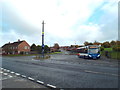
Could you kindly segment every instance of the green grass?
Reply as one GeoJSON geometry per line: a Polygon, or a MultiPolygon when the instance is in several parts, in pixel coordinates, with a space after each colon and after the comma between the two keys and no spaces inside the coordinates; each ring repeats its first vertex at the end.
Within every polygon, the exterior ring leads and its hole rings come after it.
{"type": "MultiPolygon", "coordinates": [[[[40,54],[14,54],[16,55],[11,54],[9,55],[2,55],[5,56],[13,57],[20,56],[31,56],[36,55],[34,56],[38,55],[42,55],[40,54]]],[[[45,53],[45,55],[54,54],[59,54],[63,52],[54,52],[52,53],[45,53]]]]}
{"type": "Polygon", "coordinates": [[[111,58],[120,60],[120,52],[117,52],[113,51],[112,53],[111,51],[111,58]]]}
{"type": "Polygon", "coordinates": [[[120,52],[114,51],[113,52],[112,48],[104,48],[104,51],[101,51],[101,55],[104,56],[105,56],[105,51],[108,51],[110,55],[110,58],[115,59],[116,59],[120,60],[120,52]]]}
{"type": "Polygon", "coordinates": [[[104,51],[112,51],[112,48],[104,48],[104,51]]]}
{"type": "Polygon", "coordinates": [[[52,52],[54,53],[49,53],[52,54],[59,54],[63,52],[52,52]]]}

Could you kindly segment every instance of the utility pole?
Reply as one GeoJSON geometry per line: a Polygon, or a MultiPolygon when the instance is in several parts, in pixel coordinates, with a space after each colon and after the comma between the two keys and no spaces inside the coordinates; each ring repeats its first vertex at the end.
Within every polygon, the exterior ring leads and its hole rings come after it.
{"type": "Polygon", "coordinates": [[[45,24],[43,20],[42,25],[42,56],[44,59],[44,24],[45,24]]]}

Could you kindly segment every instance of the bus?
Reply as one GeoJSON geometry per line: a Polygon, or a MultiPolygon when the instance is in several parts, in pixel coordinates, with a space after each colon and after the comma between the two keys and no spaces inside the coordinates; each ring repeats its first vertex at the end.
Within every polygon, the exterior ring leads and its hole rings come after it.
{"type": "Polygon", "coordinates": [[[79,58],[85,58],[98,59],[100,58],[100,46],[98,45],[90,45],[86,46],[78,48],[77,49],[78,54],[77,54],[79,58]]]}

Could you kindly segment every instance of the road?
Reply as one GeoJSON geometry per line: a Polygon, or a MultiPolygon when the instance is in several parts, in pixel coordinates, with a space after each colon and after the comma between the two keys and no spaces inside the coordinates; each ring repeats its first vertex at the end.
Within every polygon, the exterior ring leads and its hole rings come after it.
{"type": "Polygon", "coordinates": [[[0,82],[2,82],[1,88],[2,86],[3,90],[5,88],[46,88],[46,89],[48,88],[44,86],[34,82],[25,78],[20,77],[19,74],[17,74],[13,72],[9,71],[11,70],[6,70],[2,68],[0,68],[0,73],[2,77],[0,77],[0,82]]]}
{"type": "Polygon", "coordinates": [[[58,88],[117,88],[118,86],[118,76],[119,78],[118,71],[118,62],[103,58],[98,60],[91,60],[78,58],[76,55],[71,55],[58,54],[54,55],[51,55],[51,59],[43,60],[33,60],[33,56],[12,57],[3,57],[2,60],[2,67],[6,69],[10,70],[25,76],[34,78],[35,80],[39,80],[43,82],[44,82],[45,85],[48,84],[52,85],[58,88]]]}

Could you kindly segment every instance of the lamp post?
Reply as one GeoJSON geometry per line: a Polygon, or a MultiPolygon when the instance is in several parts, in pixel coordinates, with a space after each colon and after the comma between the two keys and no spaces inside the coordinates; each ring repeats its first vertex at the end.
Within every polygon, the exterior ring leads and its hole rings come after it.
{"type": "Polygon", "coordinates": [[[42,25],[42,56],[44,59],[44,24],[45,24],[43,20],[42,25]]]}

